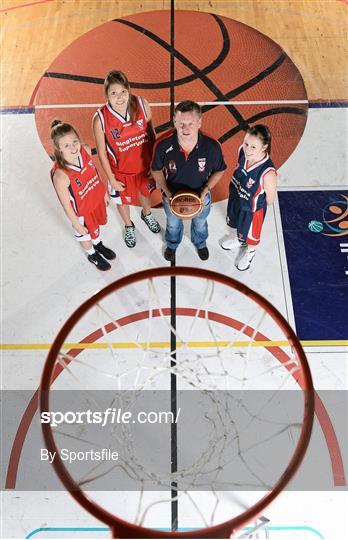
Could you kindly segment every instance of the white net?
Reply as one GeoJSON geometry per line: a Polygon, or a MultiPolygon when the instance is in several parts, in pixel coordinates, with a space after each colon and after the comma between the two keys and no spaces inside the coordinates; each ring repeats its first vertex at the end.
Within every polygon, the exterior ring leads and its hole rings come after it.
{"type": "Polygon", "coordinates": [[[165,276],[139,281],[105,297],[86,313],[71,330],[56,361],[62,371],[52,383],[50,411],[62,411],[62,404],[75,415],[60,417],[53,431],[57,447],[82,456],[91,451],[110,457],[110,452],[118,453],[117,459],[75,459],[64,463],[74,480],[96,503],[124,520],[147,527],[182,530],[212,526],[238,515],[265,495],[283,474],[298,444],[303,424],[305,400],[300,387],[304,378],[302,366],[278,323],[250,297],[227,285],[193,276],[165,276]],[[76,412],[100,412],[100,422],[89,422],[84,414],[77,423],[76,412]]]}

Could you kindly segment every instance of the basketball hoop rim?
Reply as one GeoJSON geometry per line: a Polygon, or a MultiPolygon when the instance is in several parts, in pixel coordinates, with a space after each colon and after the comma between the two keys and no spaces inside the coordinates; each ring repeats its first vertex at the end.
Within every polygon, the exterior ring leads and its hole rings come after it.
{"type": "Polygon", "coordinates": [[[71,476],[60,459],[58,449],[54,440],[50,424],[41,424],[44,439],[47,449],[52,452],[56,452],[56,458],[52,464],[58,476],[66,488],[78,503],[95,517],[109,526],[113,533],[119,537],[140,538],[220,538],[229,537],[235,532],[256,517],[278,496],[298,470],[306,452],[311,436],[314,418],[315,402],[314,388],[310,370],[306,356],[297,336],[281,313],[267,300],[244,284],[233,278],[211,270],[180,266],[182,267],[162,267],[143,270],[126,276],[115,281],[99,291],[83,303],[74,311],[61,328],[53,342],[47,356],[42,374],[39,390],[39,403],[40,413],[49,412],[49,398],[52,375],[56,360],[64,342],[70,331],[80,318],[94,305],[110,294],[137,282],[157,277],[164,277],[191,276],[211,280],[235,289],[254,301],[269,313],[281,328],[289,343],[296,351],[303,373],[304,410],[301,432],[298,442],[288,465],[270,492],[263,497],[251,507],[232,519],[211,527],[183,532],[166,532],[139,526],[125,521],[113,515],[91,500],[81,489],[71,476]]]}

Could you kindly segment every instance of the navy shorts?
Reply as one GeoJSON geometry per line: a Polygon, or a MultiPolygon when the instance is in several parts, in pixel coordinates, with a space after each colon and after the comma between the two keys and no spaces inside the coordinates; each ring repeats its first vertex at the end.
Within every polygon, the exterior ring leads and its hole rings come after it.
{"type": "Polygon", "coordinates": [[[239,198],[235,196],[233,197],[230,196],[228,201],[226,222],[229,227],[237,229],[237,235],[240,242],[255,246],[259,244],[263,224],[266,213],[266,207],[253,212],[247,207],[241,206],[239,198]]]}

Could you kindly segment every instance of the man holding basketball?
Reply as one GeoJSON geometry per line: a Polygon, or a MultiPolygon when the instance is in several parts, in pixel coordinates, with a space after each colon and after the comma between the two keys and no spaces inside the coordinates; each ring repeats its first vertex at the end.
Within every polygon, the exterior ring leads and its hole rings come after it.
{"type": "Polygon", "coordinates": [[[188,190],[195,192],[200,196],[202,203],[202,211],[191,220],[191,241],[195,246],[201,260],[206,260],[210,257],[206,243],[208,236],[207,218],[210,212],[211,204],[211,190],[221,179],[226,168],[220,145],[216,140],[200,132],[202,114],[200,106],[195,102],[187,100],[180,103],[176,106],[173,119],[175,130],[159,140],[155,147],[152,165],[152,171],[153,177],[163,193],[163,205],[167,219],[165,238],[167,244],[164,254],[165,260],[174,261],[175,252],[182,239],[184,227],[182,219],[173,214],[170,208],[170,202],[173,196],[179,191],[188,190]]]}

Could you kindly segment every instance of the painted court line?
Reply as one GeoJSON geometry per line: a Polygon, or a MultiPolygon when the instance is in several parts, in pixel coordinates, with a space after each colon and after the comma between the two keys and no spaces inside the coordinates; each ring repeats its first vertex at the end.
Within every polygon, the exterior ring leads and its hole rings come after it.
{"type": "MultiPolygon", "coordinates": [[[[37,534],[43,532],[100,532],[100,533],[109,532],[110,530],[109,528],[101,527],[41,527],[30,532],[25,538],[26,539],[32,538],[37,534]]],[[[263,531],[294,532],[306,532],[311,533],[317,538],[324,539],[325,537],[316,529],[312,527],[308,526],[267,526],[263,531]]],[[[252,529],[252,527],[243,527],[240,531],[250,532],[252,529]]]]}
{"type": "MultiPolygon", "coordinates": [[[[226,106],[231,105],[236,106],[261,105],[284,104],[301,104],[308,105],[309,108],[348,108],[348,100],[339,100],[297,100],[263,101],[229,101],[199,102],[200,105],[215,106],[221,105],[226,106]]],[[[58,109],[81,108],[98,108],[104,104],[100,103],[93,104],[89,103],[81,104],[58,104],[36,105],[30,103],[29,106],[17,105],[19,106],[5,106],[0,108],[0,114],[34,114],[36,109],[58,109]]],[[[155,102],[149,104],[153,107],[169,107],[171,102],[155,102]]],[[[178,103],[175,102],[174,105],[178,103]]]]}
{"type": "Polygon", "coordinates": [[[282,225],[280,209],[278,197],[277,197],[273,205],[273,212],[274,224],[277,241],[278,252],[281,271],[281,277],[286,309],[286,318],[292,328],[296,328],[294,311],[293,309],[291,289],[289,278],[289,275],[284,239],[282,232],[282,225]]]}
{"type": "Polygon", "coordinates": [[[38,4],[49,3],[47,2],[51,2],[54,0],[39,0],[39,1],[28,3],[6,8],[0,9],[0,12],[6,12],[17,9],[27,7],[33,6],[38,4]]]}
{"type": "MultiPolygon", "coordinates": [[[[209,341],[189,341],[184,344],[178,343],[177,346],[179,348],[185,345],[192,348],[235,347],[290,347],[288,340],[267,340],[265,341],[219,341],[215,342],[209,341]]],[[[115,349],[135,349],[139,347],[146,348],[170,348],[170,341],[166,342],[142,342],[138,343],[124,342],[114,342],[86,343],[82,342],[78,343],[64,343],[61,349],[108,349],[110,346],[115,349]]],[[[49,350],[52,344],[50,343],[34,343],[30,344],[10,343],[0,344],[0,350],[49,350]]],[[[348,346],[348,340],[304,340],[300,342],[303,347],[323,347],[332,346],[336,347],[343,346],[348,346]]]]}
{"type": "MultiPolygon", "coordinates": [[[[223,101],[201,102],[197,102],[202,106],[209,105],[207,106],[230,105],[261,105],[284,104],[308,104],[308,100],[283,100],[263,101],[223,101]]],[[[50,104],[48,105],[35,105],[35,109],[43,109],[66,108],[82,108],[84,107],[89,108],[89,107],[98,108],[104,104],[50,104]]],[[[168,102],[154,102],[149,104],[154,107],[170,107],[172,103],[168,102]]],[[[175,102],[174,105],[176,105],[180,102],[175,102]]]]}

